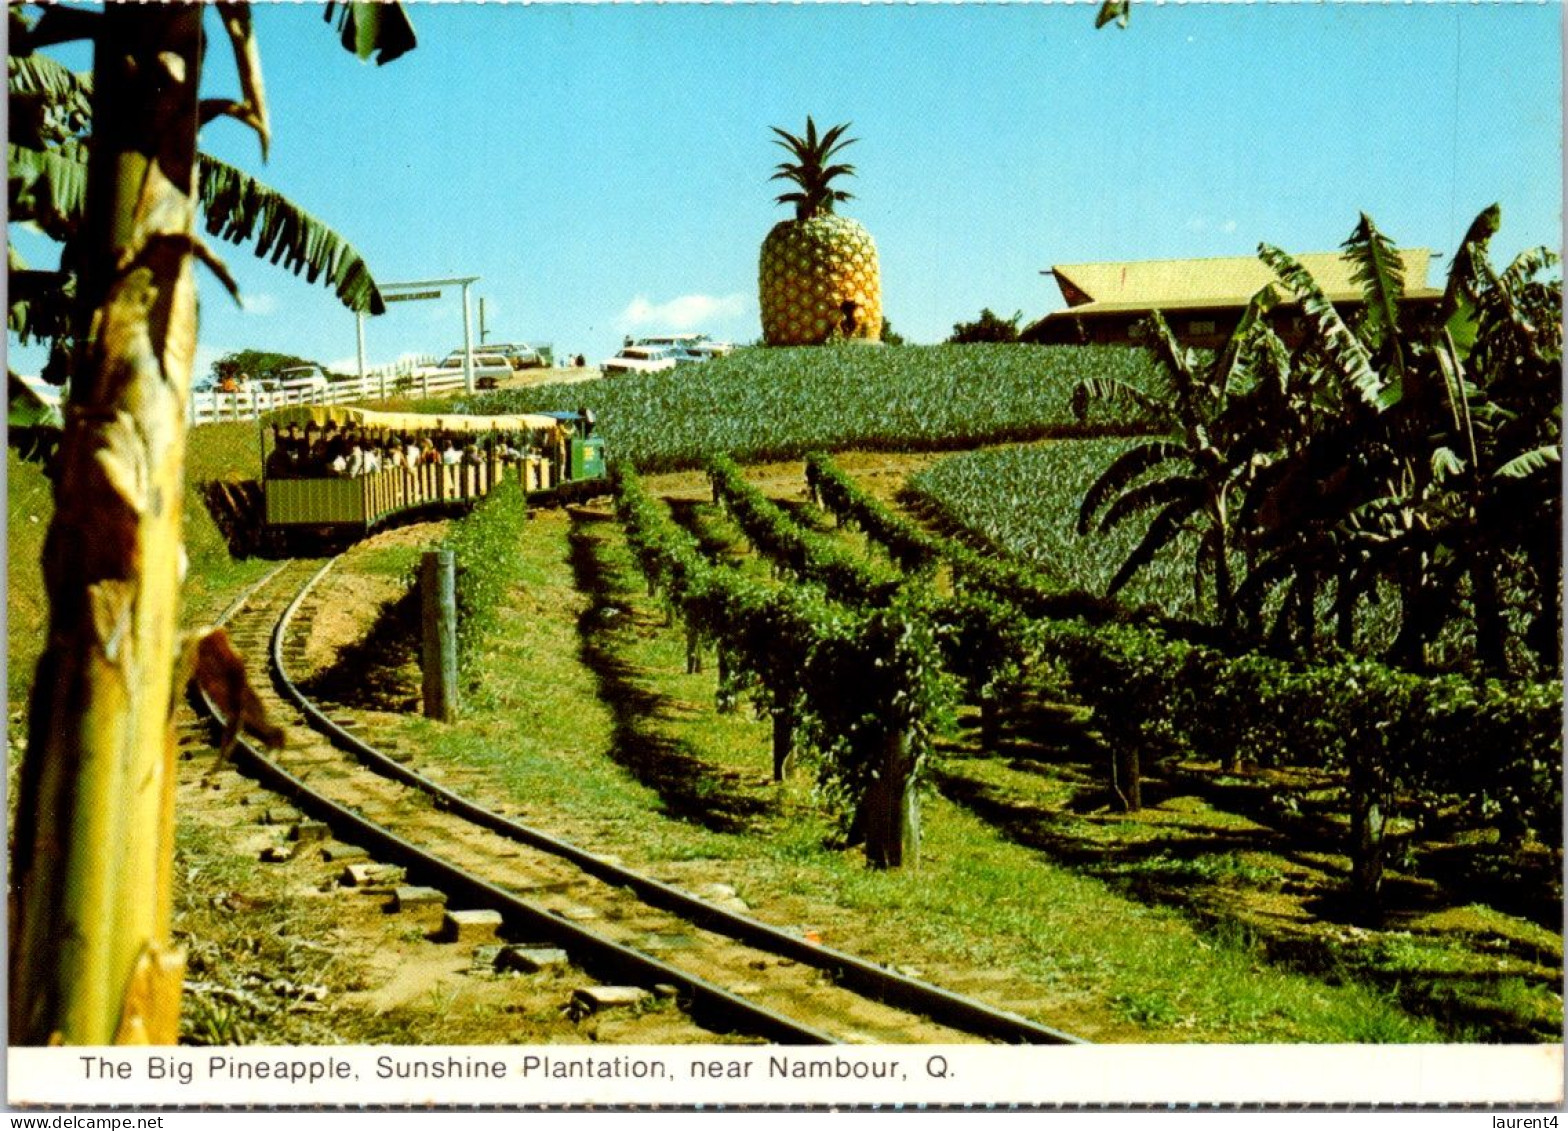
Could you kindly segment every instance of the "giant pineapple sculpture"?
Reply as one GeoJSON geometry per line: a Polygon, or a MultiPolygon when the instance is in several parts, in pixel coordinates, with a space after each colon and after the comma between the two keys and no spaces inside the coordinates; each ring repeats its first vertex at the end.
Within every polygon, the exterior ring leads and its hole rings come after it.
{"type": "Polygon", "coordinates": [[[880,341],[882,325],[879,266],[875,243],[869,233],[856,221],[834,214],[834,204],[852,198],[850,193],[831,186],[836,177],[854,175],[854,166],[829,162],[854,140],[841,137],[849,123],[832,127],[819,136],[810,116],[804,138],[774,127],[775,143],[788,150],[792,159],[781,163],[771,179],[792,181],[798,188],[778,196],[777,202],[795,204],[796,218],[776,223],[762,244],[758,282],[764,339],[768,345],[810,345],[843,338],[880,341]]]}

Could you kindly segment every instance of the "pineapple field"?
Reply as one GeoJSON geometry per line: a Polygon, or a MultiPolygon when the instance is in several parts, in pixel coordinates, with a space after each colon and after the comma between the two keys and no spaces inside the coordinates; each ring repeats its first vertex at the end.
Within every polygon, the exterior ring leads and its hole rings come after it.
{"type": "Polygon", "coordinates": [[[851,343],[820,348],[743,349],[706,363],[625,381],[609,380],[571,386],[544,386],[470,398],[460,408],[477,413],[505,413],[592,408],[602,433],[618,457],[647,472],[695,467],[718,451],[748,463],[799,457],[819,448],[856,447],[870,450],[961,449],[989,443],[1142,429],[1144,415],[1135,408],[1106,412],[1090,424],[1079,423],[1072,412],[1073,389],[1091,377],[1145,387],[1156,380],[1155,361],[1147,351],[1122,347],[1053,347],[974,345],[867,347],[851,343]]]}
{"type": "MultiPolygon", "coordinates": [[[[1124,528],[1086,538],[1075,529],[1078,503],[1104,468],[1135,445],[1133,439],[1109,437],[1066,442],[991,448],[945,458],[910,479],[908,494],[934,518],[1003,553],[1032,565],[1063,587],[1101,593],[1138,540],[1138,531],[1124,528]]],[[[1124,592],[1123,599],[1131,605],[1154,605],[1173,617],[1196,613],[1196,596],[1179,562],[1193,547],[1178,543],[1172,554],[1143,571],[1124,592]]]]}

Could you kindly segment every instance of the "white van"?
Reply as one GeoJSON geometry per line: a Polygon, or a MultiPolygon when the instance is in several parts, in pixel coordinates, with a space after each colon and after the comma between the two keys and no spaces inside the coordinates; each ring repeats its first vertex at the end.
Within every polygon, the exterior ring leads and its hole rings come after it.
{"type": "Polygon", "coordinates": [[[312,399],[326,391],[331,383],[320,366],[308,365],[291,367],[278,371],[278,389],[286,394],[296,393],[303,399],[312,399]]]}

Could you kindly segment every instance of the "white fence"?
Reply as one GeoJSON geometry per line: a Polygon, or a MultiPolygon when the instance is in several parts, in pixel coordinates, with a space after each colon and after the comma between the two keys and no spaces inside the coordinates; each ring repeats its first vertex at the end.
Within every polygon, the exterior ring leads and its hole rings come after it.
{"type": "Polygon", "coordinates": [[[331,382],[325,389],[313,391],[296,390],[273,392],[247,390],[231,393],[205,391],[191,393],[188,405],[188,422],[193,425],[221,422],[254,420],[273,409],[289,405],[347,403],[402,395],[423,398],[461,390],[464,386],[463,370],[433,370],[435,358],[409,359],[368,372],[365,378],[331,382]]]}

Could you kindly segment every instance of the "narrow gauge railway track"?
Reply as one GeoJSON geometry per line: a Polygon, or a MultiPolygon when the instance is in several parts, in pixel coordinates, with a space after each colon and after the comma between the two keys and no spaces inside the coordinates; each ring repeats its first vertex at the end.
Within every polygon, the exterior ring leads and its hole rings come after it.
{"type": "Polygon", "coordinates": [[[1080,1043],[1077,1038],[815,943],[711,903],[484,808],[420,774],[340,725],[297,689],[286,670],[294,620],[334,561],[291,561],[263,579],[226,614],[230,635],[247,655],[267,651],[275,689],[261,693],[270,716],[290,731],[292,743],[271,757],[242,742],[236,752],[236,765],[329,827],[336,837],[404,870],[409,880],[442,890],[452,906],[500,911],[508,935],[559,946],[591,974],[648,987],[672,985],[693,1023],[711,1031],[741,1033],[781,1044],[878,1043],[955,1043],[979,1039],[1012,1043],[1080,1043]]]}

